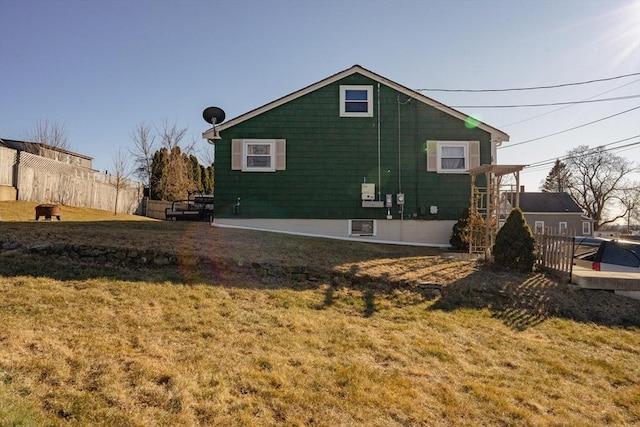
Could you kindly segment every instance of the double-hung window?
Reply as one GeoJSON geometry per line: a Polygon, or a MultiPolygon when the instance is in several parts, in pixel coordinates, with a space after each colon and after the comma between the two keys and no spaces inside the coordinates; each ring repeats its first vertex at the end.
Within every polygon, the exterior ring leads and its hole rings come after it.
{"type": "Polygon", "coordinates": [[[440,144],[438,166],[439,171],[444,172],[463,172],[467,170],[468,146],[468,142],[444,142],[440,144]]]}
{"type": "Polygon", "coordinates": [[[271,172],[275,171],[275,149],[273,140],[253,140],[251,141],[245,141],[243,148],[243,171],[260,171],[271,172]]]}
{"type": "Polygon", "coordinates": [[[479,141],[443,141],[429,140],[427,143],[427,171],[441,173],[466,173],[471,169],[480,166],[480,146],[479,141]]]}
{"type": "Polygon", "coordinates": [[[231,146],[231,169],[246,172],[274,172],[286,169],[286,140],[282,139],[233,139],[231,146]]]}
{"type": "Polygon", "coordinates": [[[565,234],[566,234],[568,229],[568,225],[567,222],[559,222],[559,233],[564,235],[565,234]]]}
{"type": "Polygon", "coordinates": [[[340,85],[340,117],[373,117],[373,86],[369,85],[340,85]]]}

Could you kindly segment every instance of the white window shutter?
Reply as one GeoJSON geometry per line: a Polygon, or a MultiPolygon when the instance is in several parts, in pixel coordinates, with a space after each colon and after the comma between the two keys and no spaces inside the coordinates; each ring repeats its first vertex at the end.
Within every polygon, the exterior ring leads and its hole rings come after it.
{"type": "Polygon", "coordinates": [[[469,170],[480,166],[480,141],[469,141],[469,170]]]}
{"type": "Polygon", "coordinates": [[[243,150],[243,139],[232,139],[231,156],[231,170],[242,170],[243,150]]]}
{"type": "Polygon", "coordinates": [[[275,139],[276,145],[276,170],[286,170],[286,139],[275,139]]]}
{"type": "Polygon", "coordinates": [[[437,141],[433,140],[428,140],[426,143],[427,147],[426,152],[427,159],[426,160],[427,172],[437,172],[438,167],[437,162],[437,141]]]}

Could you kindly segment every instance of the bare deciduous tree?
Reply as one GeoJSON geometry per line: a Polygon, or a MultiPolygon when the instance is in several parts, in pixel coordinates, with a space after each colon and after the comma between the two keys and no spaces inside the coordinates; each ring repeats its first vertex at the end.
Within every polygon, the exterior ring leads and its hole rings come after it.
{"type": "Polygon", "coordinates": [[[129,185],[129,177],[131,172],[130,168],[129,159],[120,149],[113,157],[112,160],[113,173],[110,181],[111,185],[115,188],[116,194],[115,198],[114,215],[117,215],[118,203],[118,199],[121,191],[129,185]]]}
{"type": "Polygon", "coordinates": [[[156,135],[153,134],[150,127],[143,123],[139,123],[130,135],[135,147],[129,150],[135,167],[135,175],[142,180],[145,186],[149,186],[151,181],[153,155],[155,151],[155,147],[156,135]]]}
{"type": "Polygon", "coordinates": [[[594,227],[597,231],[601,226],[612,223],[619,219],[625,218],[628,212],[628,207],[621,210],[615,209],[626,192],[634,187],[628,181],[629,176],[639,169],[634,163],[627,159],[614,154],[601,147],[591,149],[587,146],[583,145],[568,152],[566,160],[567,168],[570,175],[568,191],[574,200],[585,212],[589,217],[595,221],[594,227]]]}
{"type": "Polygon", "coordinates": [[[634,225],[640,225],[640,182],[635,182],[632,186],[621,194],[618,198],[620,204],[626,212],[626,217],[627,233],[631,233],[632,229],[634,225]]]}
{"type": "Polygon", "coordinates": [[[58,122],[46,120],[37,120],[34,128],[25,132],[26,138],[29,142],[34,142],[44,144],[57,149],[69,150],[68,135],[64,124],[58,122]]]}
{"type": "MultiPolygon", "coordinates": [[[[170,126],[168,120],[164,119],[162,123],[162,128],[158,130],[161,145],[166,148],[170,152],[176,147],[180,147],[181,142],[185,136],[188,128],[178,128],[176,123],[170,126]]],[[[181,147],[181,151],[186,154],[190,154],[189,147],[181,147]]]]}

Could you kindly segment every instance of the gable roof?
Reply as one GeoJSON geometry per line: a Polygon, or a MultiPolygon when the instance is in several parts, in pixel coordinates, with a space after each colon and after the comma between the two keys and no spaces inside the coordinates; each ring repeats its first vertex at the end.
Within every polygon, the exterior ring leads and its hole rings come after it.
{"type": "Polygon", "coordinates": [[[578,206],[568,193],[552,193],[540,192],[534,193],[524,192],[519,194],[519,201],[520,209],[525,213],[574,213],[581,214],[583,213],[582,209],[578,206]]]}
{"type": "MultiPolygon", "coordinates": [[[[470,116],[445,105],[418,92],[401,85],[358,65],[355,65],[347,69],[297,91],[248,112],[222,124],[216,126],[217,131],[222,131],[277,107],[351,75],[358,73],[371,79],[394,89],[418,101],[433,107],[463,121],[470,116]]],[[[481,122],[477,127],[491,134],[491,141],[497,143],[498,147],[504,142],[509,140],[509,135],[498,129],[481,122]]],[[[212,128],[202,134],[203,138],[209,139],[214,137],[214,129],[212,128]]]]}

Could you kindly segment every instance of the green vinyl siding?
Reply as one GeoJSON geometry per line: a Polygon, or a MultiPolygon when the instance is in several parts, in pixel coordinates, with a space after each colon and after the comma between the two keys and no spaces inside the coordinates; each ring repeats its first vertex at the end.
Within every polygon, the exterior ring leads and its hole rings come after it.
{"type": "Polygon", "coordinates": [[[215,180],[216,216],[233,216],[235,202],[240,198],[239,216],[249,218],[306,218],[335,219],[362,218],[385,219],[387,208],[362,208],[361,203],[361,183],[376,183],[376,196],[379,190],[383,201],[386,193],[394,194],[393,217],[398,218],[398,208],[395,204],[395,195],[399,190],[399,172],[405,197],[404,218],[457,219],[469,202],[470,178],[468,174],[441,174],[426,172],[425,144],[427,140],[479,140],[481,144],[481,164],[489,163],[490,153],[489,134],[479,129],[467,129],[462,121],[416,100],[407,101],[405,93],[400,96],[400,141],[398,137],[398,91],[380,84],[380,165],[378,169],[378,83],[359,74],[354,74],[224,130],[221,134],[223,139],[216,141],[215,180]],[[286,139],[286,170],[273,172],[243,172],[231,169],[231,139],[286,139]],[[373,85],[374,117],[340,117],[339,85],[373,85]],[[438,206],[439,213],[435,216],[428,213],[430,206],[438,206]],[[397,159],[400,144],[401,161],[397,159]]]}

